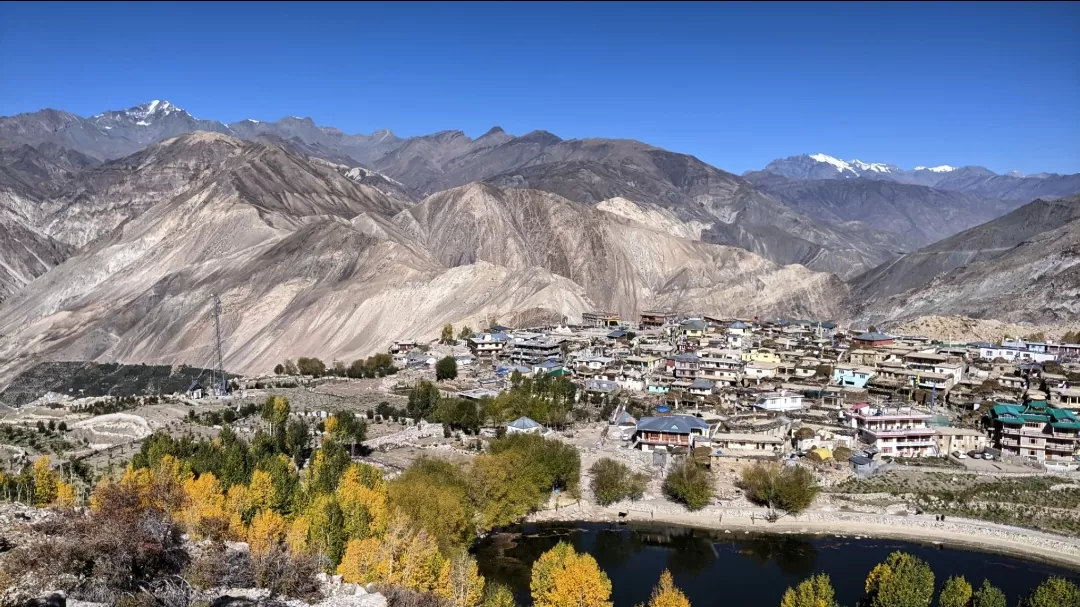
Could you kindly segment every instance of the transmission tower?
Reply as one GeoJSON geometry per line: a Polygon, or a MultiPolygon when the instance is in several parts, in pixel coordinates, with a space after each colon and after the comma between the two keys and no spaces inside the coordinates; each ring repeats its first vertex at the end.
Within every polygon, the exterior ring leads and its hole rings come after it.
{"type": "Polygon", "coordinates": [[[212,381],[214,384],[211,390],[219,390],[218,395],[224,395],[226,390],[227,380],[223,367],[223,362],[222,341],[220,323],[221,301],[219,296],[215,294],[213,312],[215,332],[215,356],[214,360],[215,366],[212,381]]]}

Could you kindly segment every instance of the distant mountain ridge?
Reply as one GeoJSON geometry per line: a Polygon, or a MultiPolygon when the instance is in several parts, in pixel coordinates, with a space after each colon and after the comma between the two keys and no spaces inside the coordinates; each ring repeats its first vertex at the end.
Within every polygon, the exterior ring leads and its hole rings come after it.
{"type": "Polygon", "coordinates": [[[942,190],[960,192],[995,199],[1028,202],[1036,198],[1047,198],[1068,196],[1080,192],[1080,174],[1065,175],[1044,173],[1026,176],[1015,171],[1002,176],[983,167],[942,165],[933,167],[919,166],[907,171],[891,164],[863,162],[859,160],[845,161],[826,154],[819,153],[798,155],[772,161],[760,171],[748,171],[744,176],[763,172],[798,180],[836,180],[869,179],[927,186],[942,190]]]}

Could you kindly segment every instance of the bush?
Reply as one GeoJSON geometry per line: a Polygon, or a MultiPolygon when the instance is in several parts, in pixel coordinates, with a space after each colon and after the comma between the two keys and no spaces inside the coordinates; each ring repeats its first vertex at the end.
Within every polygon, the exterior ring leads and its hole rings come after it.
{"type": "Polygon", "coordinates": [[[710,473],[687,457],[673,469],[664,480],[663,488],[664,492],[670,499],[683,504],[691,511],[703,509],[708,504],[713,495],[713,480],[710,473]]]}
{"type": "Polygon", "coordinates": [[[594,463],[590,470],[592,477],[591,486],[596,502],[602,506],[606,506],[625,499],[639,499],[644,493],[648,479],[643,473],[632,473],[626,465],[608,458],[603,458],[594,463]]]}
{"type": "Polygon", "coordinates": [[[781,466],[777,464],[760,464],[744,469],[742,476],[741,486],[750,500],[773,510],[780,508],[791,514],[797,514],[806,509],[817,495],[819,488],[809,470],[799,466],[781,466]]]}

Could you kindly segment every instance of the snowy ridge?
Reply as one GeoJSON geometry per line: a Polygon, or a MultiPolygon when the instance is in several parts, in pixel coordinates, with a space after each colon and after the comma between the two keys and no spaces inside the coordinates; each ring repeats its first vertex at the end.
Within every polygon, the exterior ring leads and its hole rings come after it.
{"type": "Polygon", "coordinates": [[[941,166],[933,167],[917,166],[914,170],[918,171],[925,170],[937,173],[951,172],[957,169],[956,168],[948,165],[939,165],[941,166]]]}
{"type": "Polygon", "coordinates": [[[839,173],[843,173],[847,171],[853,174],[858,175],[857,171],[854,170],[851,165],[846,162],[822,153],[819,153],[808,156],[812,159],[818,162],[830,164],[834,166],[839,173]]]}
{"type": "Polygon", "coordinates": [[[891,173],[892,171],[888,165],[881,163],[866,163],[856,159],[850,161],[850,164],[861,170],[882,173],[891,173]]]}

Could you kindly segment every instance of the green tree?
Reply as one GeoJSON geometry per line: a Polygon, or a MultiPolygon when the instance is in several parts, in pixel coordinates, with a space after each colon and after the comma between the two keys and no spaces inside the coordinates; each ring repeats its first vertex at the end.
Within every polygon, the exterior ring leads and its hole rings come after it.
{"type": "Polygon", "coordinates": [[[281,375],[283,374],[285,370],[285,366],[283,364],[279,363],[275,365],[274,370],[273,370],[276,375],[281,375]]]}
{"type": "Polygon", "coordinates": [[[469,546],[475,534],[473,505],[470,500],[465,474],[459,466],[444,460],[420,458],[388,485],[389,504],[395,509],[406,515],[414,526],[423,529],[434,538],[444,552],[456,547],[469,546]]]}
{"type": "Polygon", "coordinates": [[[963,576],[952,576],[946,580],[941,590],[939,597],[939,607],[969,607],[972,599],[973,593],[972,587],[963,576]]]}
{"type": "Polygon", "coordinates": [[[590,554],[578,554],[571,545],[560,541],[556,546],[539,557],[533,566],[530,587],[535,607],[610,607],[611,582],[590,554]]]}
{"type": "Polygon", "coordinates": [[[292,360],[286,360],[284,363],[284,371],[286,375],[294,376],[299,374],[297,367],[292,360]]]}
{"type": "Polygon", "coordinates": [[[870,607],[930,607],[934,592],[934,575],[928,564],[913,555],[895,551],[882,563],[875,566],[866,579],[865,588],[866,594],[861,604],[870,607]]]}
{"type": "Polygon", "coordinates": [[[334,430],[334,435],[345,444],[349,445],[349,450],[351,455],[355,450],[355,445],[363,443],[366,439],[367,435],[367,424],[356,416],[354,412],[348,410],[336,412],[333,417],[336,421],[336,426],[334,430]]]}
{"type": "Polygon", "coordinates": [[[463,325],[459,333],[459,340],[464,341],[472,337],[474,333],[471,328],[466,325],[463,325]]]}
{"type": "Polygon", "coordinates": [[[522,452],[508,452],[497,455],[480,455],[475,458],[470,469],[468,487],[471,500],[476,506],[478,513],[478,529],[484,530],[507,525],[539,507],[544,494],[535,481],[530,481],[528,471],[533,468],[533,463],[527,460],[522,452]]]}
{"type": "Polygon", "coordinates": [[[429,419],[435,411],[439,403],[440,397],[439,391],[433,383],[425,380],[418,383],[409,393],[406,411],[409,416],[414,419],[429,419]]]}
{"type": "Polygon", "coordinates": [[[591,481],[591,486],[596,502],[601,505],[606,506],[625,499],[639,499],[644,493],[648,477],[640,473],[632,473],[626,465],[609,458],[601,458],[590,467],[591,481]]]}
{"type": "Polygon", "coordinates": [[[793,588],[789,587],[781,599],[780,607],[839,607],[835,597],[835,592],[828,574],[817,574],[803,581],[793,588]]]}
{"type": "Polygon", "coordinates": [[[437,381],[450,380],[456,379],[457,375],[457,363],[454,357],[449,355],[439,360],[438,360],[435,366],[436,376],[437,381]]]}
{"type": "Polygon", "coordinates": [[[709,472],[695,463],[691,458],[686,458],[676,465],[664,480],[663,487],[664,492],[670,499],[682,503],[691,511],[703,509],[708,504],[714,493],[713,479],[709,472]]]}
{"type": "Polygon", "coordinates": [[[454,341],[454,330],[452,324],[448,323],[442,328],[440,339],[440,343],[445,344],[452,344],[454,341]]]}
{"type": "Polygon", "coordinates": [[[1038,586],[1022,603],[1023,607],[1080,607],[1080,589],[1071,581],[1058,577],[1051,577],[1038,586]]]}
{"type": "Polygon", "coordinates": [[[1007,599],[1003,592],[998,588],[992,585],[989,581],[984,579],[982,586],[972,594],[971,607],[1007,607],[1007,599]]]}
{"type": "Polygon", "coordinates": [[[740,483],[750,501],[767,506],[772,512],[779,508],[790,514],[797,514],[809,507],[819,490],[811,472],[806,468],[799,466],[783,466],[774,463],[766,464],[759,463],[743,470],[740,483]]]}
{"type": "Polygon", "coordinates": [[[313,377],[323,377],[326,373],[326,366],[319,358],[310,358],[302,357],[297,360],[297,367],[301,375],[309,375],[313,377]]]}

